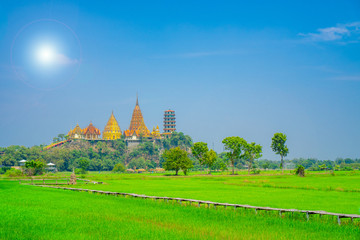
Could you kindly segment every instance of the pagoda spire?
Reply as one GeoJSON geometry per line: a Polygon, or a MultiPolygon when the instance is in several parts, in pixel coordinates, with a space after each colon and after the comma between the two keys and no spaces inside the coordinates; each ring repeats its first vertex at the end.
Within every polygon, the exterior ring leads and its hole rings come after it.
{"type": "Polygon", "coordinates": [[[138,103],[138,94],[137,92],[136,99],[136,106],[140,105],[138,103]]]}

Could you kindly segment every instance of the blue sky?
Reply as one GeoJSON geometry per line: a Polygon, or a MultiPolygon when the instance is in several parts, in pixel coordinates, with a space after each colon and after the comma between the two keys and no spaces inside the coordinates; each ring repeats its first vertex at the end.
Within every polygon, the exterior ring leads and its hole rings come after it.
{"type": "Polygon", "coordinates": [[[137,92],[146,124],[149,128],[158,125],[162,128],[163,111],[171,108],[177,112],[177,129],[192,136],[195,141],[205,141],[217,151],[222,151],[221,139],[228,136],[239,136],[263,145],[264,158],[279,159],[270,149],[272,134],[283,131],[288,136],[289,158],[302,157],[313,157],[321,159],[334,159],[338,157],[360,157],[360,1],[352,1],[218,1],[137,2],[91,1],[11,1],[0,2],[0,146],[19,145],[30,146],[49,143],[59,133],[66,133],[78,123],[84,128],[90,121],[102,131],[113,109],[122,130],[126,130],[129,126],[137,92]],[[56,71],[37,64],[34,53],[38,47],[48,42],[56,46],[61,67],[56,71]]]}

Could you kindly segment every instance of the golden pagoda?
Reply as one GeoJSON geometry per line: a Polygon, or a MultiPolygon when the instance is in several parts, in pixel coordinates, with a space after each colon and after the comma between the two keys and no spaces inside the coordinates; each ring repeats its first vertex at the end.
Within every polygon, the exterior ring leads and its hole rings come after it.
{"type": "Polygon", "coordinates": [[[148,137],[150,136],[150,132],[146,126],[144,122],[143,116],[140,109],[138,102],[138,96],[136,100],[136,105],[133,111],[132,118],[131,120],[129,129],[124,132],[125,137],[130,137],[134,136],[139,137],[148,137]]]}
{"type": "Polygon", "coordinates": [[[92,125],[94,124],[90,123],[89,126],[84,129],[83,130],[84,138],[88,140],[95,140],[99,139],[99,137],[101,134],[100,130],[94,126],[92,125]]]}
{"type": "Polygon", "coordinates": [[[161,134],[159,128],[159,126],[155,127],[157,128],[154,127],[152,133],[151,131],[151,136],[156,139],[160,139],[161,138],[161,134]]]}
{"type": "Polygon", "coordinates": [[[79,127],[78,123],[75,128],[69,131],[68,135],[69,137],[69,139],[82,139],[84,137],[83,132],[83,130],[79,127]]]}
{"type": "Polygon", "coordinates": [[[120,139],[122,134],[118,123],[113,113],[113,111],[104,129],[103,134],[103,139],[106,140],[111,140],[120,139]]]}

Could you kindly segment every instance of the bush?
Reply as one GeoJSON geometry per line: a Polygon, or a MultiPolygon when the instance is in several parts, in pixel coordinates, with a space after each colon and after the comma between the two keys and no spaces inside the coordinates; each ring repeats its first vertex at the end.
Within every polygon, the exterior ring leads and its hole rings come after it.
{"type": "Polygon", "coordinates": [[[5,174],[6,176],[11,177],[15,177],[22,176],[23,174],[21,170],[13,168],[12,168],[8,170],[7,170],[5,174]]]}
{"type": "Polygon", "coordinates": [[[304,177],[305,175],[305,169],[302,165],[298,165],[295,170],[295,174],[301,177],[304,177]]]}
{"type": "Polygon", "coordinates": [[[121,163],[119,163],[115,165],[112,171],[115,172],[119,172],[117,173],[121,172],[122,173],[126,171],[126,170],[125,166],[121,163]]]}
{"type": "Polygon", "coordinates": [[[87,174],[87,171],[83,169],[76,169],[74,170],[75,174],[79,175],[82,174],[87,174]]]}
{"type": "Polygon", "coordinates": [[[0,174],[5,174],[6,172],[7,171],[12,168],[8,167],[3,167],[1,168],[0,169],[0,174]]]}

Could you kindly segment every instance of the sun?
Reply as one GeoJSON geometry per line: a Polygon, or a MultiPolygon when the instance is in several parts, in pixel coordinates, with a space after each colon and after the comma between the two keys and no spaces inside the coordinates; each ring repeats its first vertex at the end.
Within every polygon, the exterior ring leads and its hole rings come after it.
{"type": "Polygon", "coordinates": [[[37,51],[37,58],[40,63],[45,64],[50,64],[54,62],[56,55],[56,53],[53,47],[49,46],[41,46],[37,51]]]}

